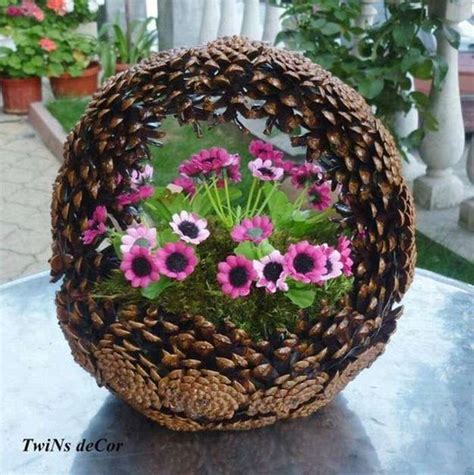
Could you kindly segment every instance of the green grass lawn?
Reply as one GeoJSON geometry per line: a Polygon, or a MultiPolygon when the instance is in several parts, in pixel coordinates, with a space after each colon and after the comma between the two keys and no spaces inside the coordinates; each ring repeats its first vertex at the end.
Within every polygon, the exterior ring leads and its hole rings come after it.
{"type": "MultiPolygon", "coordinates": [[[[221,146],[233,153],[238,153],[243,157],[244,163],[248,158],[248,147],[251,137],[243,134],[234,126],[229,123],[210,130],[203,129],[204,133],[203,138],[198,139],[191,126],[181,126],[172,118],[165,121],[162,128],[167,134],[163,141],[166,146],[162,148],[153,148],[154,165],[157,176],[157,183],[161,185],[167,184],[176,176],[179,163],[188,158],[193,153],[212,146],[221,146]]],[[[474,284],[474,264],[461,257],[422,234],[417,232],[418,261],[417,266],[455,279],[474,284]]],[[[70,130],[79,119],[88,103],[88,99],[61,99],[48,102],[47,107],[51,113],[61,124],[66,132],[70,130]]],[[[242,168],[247,171],[247,166],[242,168]]]]}

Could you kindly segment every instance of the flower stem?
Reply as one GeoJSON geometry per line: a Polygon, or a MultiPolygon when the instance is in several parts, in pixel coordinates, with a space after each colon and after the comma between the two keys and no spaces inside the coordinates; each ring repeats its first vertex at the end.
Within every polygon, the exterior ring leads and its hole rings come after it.
{"type": "Polygon", "coordinates": [[[257,194],[256,198],[251,210],[250,215],[251,216],[253,216],[258,206],[258,204],[260,201],[260,200],[262,193],[262,187],[260,187],[257,194]]]}
{"type": "Polygon", "coordinates": [[[227,202],[228,214],[231,227],[234,223],[233,220],[232,208],[231,206],[230,197],[229,193],[227,176],[225,176],[224,179],[224,183],[225,193],[227,202]]]}
{"type": "Polygon", "coordinates": [[[275,192],[278,188],[279,187],[279,183],[277,182],[275,182],[272,189],[271,189],[263,203],[259,209],[256,214],[258,215],[261,214],[269,202],[275,192]]]}
{"type": "Polygon", "coordinates": [[[300,194],[299,194],[294,203],[294,207],[299,211],[301,208],[304,202],[308,189],[308,188],[306,185],[300,194]]]}
{"type": "Polygon", "coordinates": [[[218,217],[225,223],[226,219],[226,218],[222,213],[219,207],[214,198],[211,190],[208,184],[204,181],[203,184],[206,193],[218,217]]]}
{"type": "Polygon", "coordinates": [[[257,183],[258,179],[254,177],[252,183],[250,191],[248,198],[246,207],[245,211],[244,216],[248,217],[249,212],[250,210],[250,206],[257,183]]]}

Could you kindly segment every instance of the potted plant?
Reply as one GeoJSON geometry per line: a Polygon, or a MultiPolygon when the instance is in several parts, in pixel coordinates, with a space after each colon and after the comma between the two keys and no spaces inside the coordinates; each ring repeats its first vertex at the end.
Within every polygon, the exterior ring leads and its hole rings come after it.
{"type": "Polygon", "coordinates": [[[51,40],[55,41],[56,49],[48,55],[48,62],[46,70],[47,75],[50,79],[51,86],[55,97],[78,97],[92,95],[97,89],[100,67],[99,63],[93,60],[93,56],[96,51],[96,41],[93,37],[61,29],[52,32],[50,36],[51,40]]]}
{"type": "Polygon", "coordinates": [[[148,25],[154,21],[156,25],[156,18],[151,17],[143,21],[138,20],[130,22],[124,30],[119,23],[105,24],[102,28],[99,34],[99,52],[102,64],[104,68],[104,78],[127,69],[149,55],[151,50],[157,39],[157,29],[148,30],[148,25]]]}
{"type": "Polygon", "coordinates": [[[32,102],[41,101],[42,97],[41,86],[41,77],[44,73],[47,55],[53,46],[48,39],[37,32],[28,30],[15,30],[9,27],[5,27],[0,32],[6,38],[10,40],[7,46],[0,46],[0,81],[2,88],[3,108],[6,113],[23,114],[28,113],[29,106],[32,102]]]}

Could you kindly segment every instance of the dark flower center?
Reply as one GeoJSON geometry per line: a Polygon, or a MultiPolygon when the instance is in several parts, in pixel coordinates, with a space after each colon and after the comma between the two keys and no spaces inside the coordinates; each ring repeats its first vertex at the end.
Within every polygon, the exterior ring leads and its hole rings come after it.
{"type": "Polygon", "coordinates": [[[135,257],[132,262],[132,270],[136,276],[141,277],[147,276],[151,273],[152,267],[150,261],[145,257],[144,257],[138,256],[140,257],[135,257]]]}
{"type": "Polygon", "coordinates": [[[317,204],[321,202],[321,197],[318,191],[312,191],[310,195],[311,195],[311,202],[317,204]]]}
{"type": "Polygon", "coordinates": [[[178,225],[178,229],[182,232],[182,234],[192,239],[194,239],[198,236],[199,232],[199,230],[198,226],[194,223],[190,221],[183,221],[178,225]]]}
{"type": "Polygon", "coordinates": [[[314,268],[314,259],[309,255],[305,253],[299,253],[294,259],[293,264],[294,268],[297,272],[301,274],[305,274],[313,270],[314,268]]]}
{"type": "Polygon", "coordinates": [[[269,169],[271,168],[263,167],[262,167],[257,170],[263,175],[268,176],[273,176],[274,174],[273,170],[269,169]]]}
{"type": "Polygon", "coordinates": [[[229,273],[229,281],[232,286],[237,288],[242,287],[246,285],[248,281],[248,272],[245,266],[237,266],[232,269],[229,273]]]}
{"type": "Polygon", "coordinates": [[[171,271],[176,273],[184,271],[188,264],[188,258],[183,254],[179,252],[174,252],[169,255],[166,259],[166,265],[167,269],[171,271]]]}
{"type": "Polygon", "coordinates": [[[333,264],[331,260],[329,259],[327,259],[326,264],[327,273],[329,274],[333,269],[333,264]]]}
{"type": "Polygon", "coordinates": [[[280,277],[281,274],[283,270],[283,265],[277,262],[268,262],[270,263],[266,264],[263,270],[263,274],[265,278],[269,281],[276,283],[280,277]]]}

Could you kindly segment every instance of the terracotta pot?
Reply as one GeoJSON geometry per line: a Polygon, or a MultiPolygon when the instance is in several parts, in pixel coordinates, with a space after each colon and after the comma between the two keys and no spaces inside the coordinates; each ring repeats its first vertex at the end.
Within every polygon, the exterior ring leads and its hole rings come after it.
{"type": "Polygon", "coordinates": [[[79,97],[92,95],[97,90],[98,84],[98,76],[101,69],[100,65],[94,62],[90,64],[88,68],[78,77],[72,77],[70,74],[66,73],[58,77],[51,77],[50,81],[53,93],[55,97],[79,97]]]}
{"type": "Polygon", "coordinates": [[[0,81],[2,87],[3,105],[3,109],[5,113],[16,114],[27,114],[31,103],[42,100],[41,79],[40,77],[29,77],[27,78],[1,78],[0,81]]]}
{"type": "Polygon", "coordinates": [[[118,73],[125,71],[131,67],[131,65],[127,63],[116,63],[115,68],[115,72],[118,73]]]}

